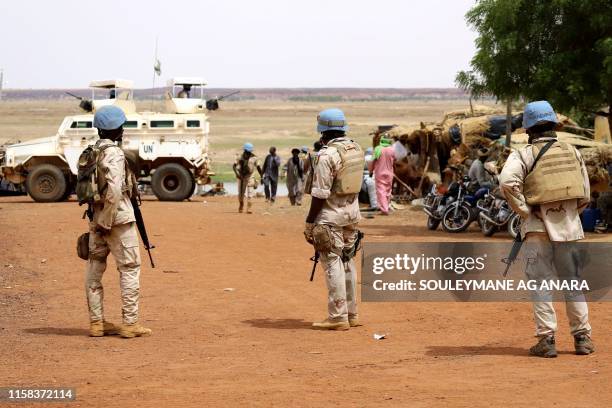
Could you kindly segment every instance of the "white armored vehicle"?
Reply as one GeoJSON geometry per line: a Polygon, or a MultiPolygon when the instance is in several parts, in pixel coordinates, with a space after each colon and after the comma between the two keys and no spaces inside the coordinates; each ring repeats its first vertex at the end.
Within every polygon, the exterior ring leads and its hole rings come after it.
{"type": "Polygon", "coordinates": [[[37,202],[50,202],[64,200],[73,192],[76,180],[78,158],[82,151],[98,139],[97,129],[93,127],[93,114],[96,108],[111,104],[119,105],[127,115],[122,147],[141,184],[150,184],[153,192],[159,200],[180,201],[190,197],[198,184],[209,184],[211,175],[208,148],[209,121],[206,112],[206,104],[217,100],[205,100],[203,94],[204,81],[199,78],[175,78],[169,82],[169,90],[166,95],[166,107],[170,113],[136,112],[133,99],[132,82],[123,80],[94,81],[89,85],[92,89],[92,100],[81,98],[81,107],[91,113],[66,117],[61,124],[56,135],[32,140],[4,147],[0,155],[0,171],[3,179],[17,186],[25,185],[27,193],[37,202]]]}

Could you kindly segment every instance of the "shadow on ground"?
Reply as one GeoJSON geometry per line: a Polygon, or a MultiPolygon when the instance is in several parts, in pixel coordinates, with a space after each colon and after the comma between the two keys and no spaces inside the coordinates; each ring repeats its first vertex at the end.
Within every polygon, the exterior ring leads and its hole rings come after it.
{"type": "Polygon", "coordinates": [[[426,355],[434,357],[463,356],[502,356],[506,355],[511,356],[528,356],[529,354],[527,349],[515,347],[493,346],[488,346],[485,345],[481,346],[429,346],[426,355]]]}
{"type": "Polygon", "coordinates": [[[41,335],[46,335],[69,336],[88,336],[90,332],[86,329],[78,328],[66,328],[44,327],[38,328],[30,328],[22,330],[27,333],[41,335]]]}
{"type": "Polygon", "coordinates": [[[273,319],[266,318],[262,319],[255,319],[245,320],[241,322],[252,326],[257,328],[272,329],[311,329],[311,322],[307,322],[301,319],[273,319]]]}

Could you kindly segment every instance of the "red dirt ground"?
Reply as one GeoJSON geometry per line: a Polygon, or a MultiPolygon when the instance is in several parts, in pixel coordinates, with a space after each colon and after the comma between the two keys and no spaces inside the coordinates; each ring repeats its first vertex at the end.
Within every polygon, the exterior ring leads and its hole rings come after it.
{"type": "MultiPolygon", "coordinates": [[[[364,326],[345,332],[321,332],[309,330],[310,322],[326,317],[325,285],[319,270],[313,284],[309,282],[311,248],[303,240],[302,231],[305,208],[291,208],[285,198],[271,209],[258,200],[253,215],[237,214],[235,198],[226,197],[179,203],[145,202],[143,211],[153,243],[157,268],[151,269],[143,252],[141,321],[153,330],[153,337],[126,340],[115,337],[89,338],[83,278],[85,263],[75,256],[75,239],[86,227],[76,202],[37,204],[26,198],[2,198],[0,207],[0,386],[75,386],[78,400],[70,407],[161,406],[300,406],[507,407],[612,407],[611,303],[591,304],[591,316],[597,353],[584,357],[575,356],[562,305],[559,305],[558,359],[547,360],[527,357],[527,349],[534,343],[531,309],[528,303],[362,303],[360,311],[364,326]],[[374,341],[372,333],[388,333],[388,340],[374,341]]],[[[440,231],[426,231],[424,214],[406,209],[389,217],[363,221],[367,241],[481,240],[483,236],[476,230],[455,237],[440,231]]],[[[118,278],[113,261],[109,261],[105,282],[107,320],[120,321],[118,278]]],[[[609,240],[607,236],[591,235],[590,239],[609,240]]],[[[492,239],[510,239],[501,233],[492,239]]]]}

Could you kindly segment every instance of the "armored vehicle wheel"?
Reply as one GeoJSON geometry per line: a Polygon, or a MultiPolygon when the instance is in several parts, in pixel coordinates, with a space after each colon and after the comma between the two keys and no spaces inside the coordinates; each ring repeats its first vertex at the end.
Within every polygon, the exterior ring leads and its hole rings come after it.
{"type": "Polygon", "coordinates": [[[181,201],[190,197],[194,187],[194,181],[192,176],[189,171],[179,164],[173,163],[167,163],[157,168],[152,177],[151,182],[152,189],[156,197],[161,201],[181,201]]]}
{"type": "Polygon", "coordinates": [[[61,201],[66,196],[67,184],[65,176],[59,168],[51,164],[40,164],[32,169],[29,173],[26,180],[26,186],[28,194],[37,202],[54,202],[61,201]]]}

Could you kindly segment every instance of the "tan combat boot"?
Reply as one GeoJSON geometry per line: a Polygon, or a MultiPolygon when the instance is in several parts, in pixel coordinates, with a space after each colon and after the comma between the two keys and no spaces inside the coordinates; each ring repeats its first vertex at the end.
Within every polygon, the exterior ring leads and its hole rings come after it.
{"type": "Polygon", "coordinates": [[[152,330],[142,326],[138,323],[133,324],[123,324],[119,332],[120,336],[124,338],[144,337],[152,335],[152,330]]]}
{"type": "Polygon", "coordinates": [[[334,322],[327,319],[321,322],[314,322],[311,327],[315,330],[333,330],[342,331],[349,330],[350,326],[348,321],[342,321],[334,322]]]}
{"type": "Polygon", "coordinates": [[[101,337],[105,335],[115,335],[119,333],[119,328],[111,322],[103,321],[96,321],[90,323],[90,328],[89,335],[92,337],[101,337]]]}
{"type": "Polygon", "coordinates": [[[252,210],[252,203],[248,202],[247,205],[247,209],[246,213],[248,214],[252,214],[253,213],[252,210]]]}
{"type": "Polygon", "coordinates": [[[575,351],[577,355],[588,355],[595,352],[595,348],[593,343],[589,335],[585,334],[578,334],[574,336],[574,341],[575,351]]]}
{"type": "Polygon", "coordinates": [[[349,315],[349,317],[348,319],[350,327],[357,327],[362,326],[362,325],[359,320],[358,315],[349,315]]]}

